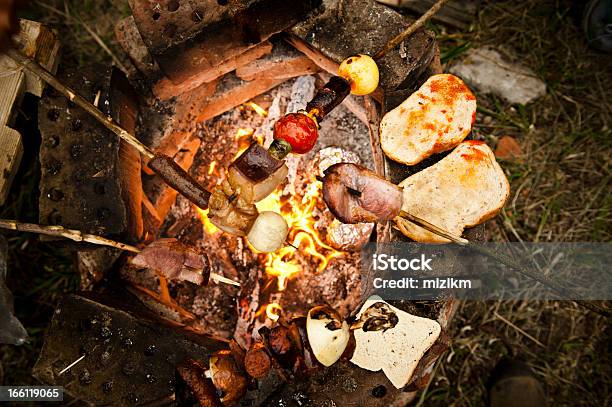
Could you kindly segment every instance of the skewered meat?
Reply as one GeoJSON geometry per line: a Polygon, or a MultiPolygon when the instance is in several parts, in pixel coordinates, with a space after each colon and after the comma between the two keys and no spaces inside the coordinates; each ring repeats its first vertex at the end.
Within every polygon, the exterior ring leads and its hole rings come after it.
{"type": "MultiPolygon", "coordinates": [[[[461,235],[464,228],[477,225],[497,215],[507,200],[510,190],[508,181],[491,150],[483,141],[465,141],[441,161],[407,178],[398,185],[403,188],[403,210],[415,216],[423,218],[435,225],[457,236],[461,235]]],[[[419,242],[448,242],[448,240],[430,232],[404,219],[397,219],[397,226],[407,236],[419,242]]]]}
{"type": "Polygon", "coordinates": [[[375,174],[362,166],[350,163],[340,163],[332,166],[327,169],[323,182],[323,199],[332,213],[343,223],[377,222],[392,219],[399,215],[402,204],[402,192],[400,188],[375,174]]]}
{"type": "Polygon", "coordinates": [[[345,79],[339,76],[332,76],[328,82],[321,88],[317,92],[313,99],[306,105],[306,110],[310,112],[320,121],[346,98],[350,93],[351,88],[349,82],[345,79]]]}
{"type": "Polygon", "coordinates": [[[208,216],[212,223],[220,229],[226,232],[239,236],[244,236],[247,234],[258,215],[257,209],[253,203],[246,200],[242,195],[237,193],[226,180],[218,187],[214,189],[209,202],[209,211],[208,216]]]}
{"type": "Polygon", "coordinates": [[[230,165],[229,170],[228,180],[232,188],[240,194],[246,202],[254,203],[259,201],[264,198],[276,189],[279,184],[283,182],[287,175],[288,169],[284,162],[273,157],[267,150],[257,143],[254,143],[244,152],[230,165]]]}
{"type": "Polygon", "coordinates": [[[137,267],[144,268],[149,268],[159,273],[172,280],[186,280],[199,285],[208,283],[210,272],[210,263],[206,254],[198,252],[193,248],[180,243],[177,239],[171,238],[164,238],[155,241],[147,246],[131,260],[131,264],[137,267]]]}
{"type": "Polygon", "coordinates": [[[176,398],[180,405],[194,405],[196,402],[198,406],[207,407],[221,407],[222,403],[216,393],[216,389],[210,379],[206,378],[205,373],[207,369],[205,365],[201,362],[193,359],[187,359],[180,364],[177,368],[177,385],[176,398]]]}
{"type": "Polygon", "coordinates": [[[247,390],[247,380],[244,373],[239,366],[237,362],[234,358],[230,350],[222,350],[216,352],[211,356],[209,361],[211,377],[216,389],[222,393],[221,402],[226,406],[233,406],[243,397],[247,390]]]}
{"type": "Polygon", "coordinates": [[[476,99],[464,82],[457,77],[449,74],[440,74],[431,77],[414,93],[409,97],[398,107],[385,114],[380,125],[381,146],[386,155],[392,160],[409,165],[414,165],[433,154],[449,150],[458,145],[470,133],[476,112],[476,99]]]}

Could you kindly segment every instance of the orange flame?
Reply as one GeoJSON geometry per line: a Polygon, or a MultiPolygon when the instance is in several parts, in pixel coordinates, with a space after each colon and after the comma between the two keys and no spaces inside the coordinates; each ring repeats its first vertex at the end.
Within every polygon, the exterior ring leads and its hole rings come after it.
{"type": "Polygon", "coordinates": [[[263,117],[267,117],[268,116],[268,112],[263,108],[254,102],[250,101],[252,102],[246,102],[248,103],[244,104],[256,112],[259,116],[263,117]]]}
{"type": "Polygon", "coordinates": [[[196,206],[194,206],[200,217],[203,225],[204,230],[207,235],[212,235],[219,231],[219,229],[212,223],[208,217],[208,215],[209,209],[204,210],[196,206]]]}
{"type": "Polygon", "coordinates": [[[281,205],[281,195],[276,191],[256,204],[259,211],[270,210],[281,213],[287,222],[289,229],[287,242],[291,244],[283,247],[276,252],[267,254],[265,264],[267,274],[278,278],[278,291],[286,289],[287,281],[301,272],[302,268],[296,257],[297,252],[306,253],[318,260],[317,272],[323,271],[331,259],[342,255],[342,253],[323,242],[315,228],[316,219],[312,216],[321,193],[322,184],[314,179],[309,185],[307,191],[301,199],[295,195],[290,196],[288,201],[281,205]]]}
{"type": "Polygon", "coordinates": [[[273,321],[277,321],[279,319],[282,312],[282,307],[277,303],[271,303],[266,306],[266,315],[269,319],[273,321]]]}

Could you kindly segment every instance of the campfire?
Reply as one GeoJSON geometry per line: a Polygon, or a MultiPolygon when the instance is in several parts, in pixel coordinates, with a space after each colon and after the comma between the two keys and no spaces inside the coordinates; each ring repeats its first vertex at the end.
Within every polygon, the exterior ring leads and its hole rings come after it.
{"type": "MultiPolygon", "coordinates": [[[[117,24],[117,38],[139,72],[132,79],[144,93],[139,98],[125,77],[114,71],[101,81],[70,75],[60,80],[94,95],[84,99],[57,81],[53,83],[69,100],[50,94],[41,101],[42,167],[41,191],[67,190],[42,200],[41,221],[84,231],[76,238],[133,252],[125,262],[100,249],[79,253],[84,289],[92,290],[87,297],[70,297],[57,311],[35,374],[44,382],[61,384],[83,400],[118,404],[145,399],[147,403],[198,402],[202,405],[276,405],[318,403],[383,406],[406,402],[411,391],[427,384],[437,357],[447,348],[446,329],[458,303],[451,298],[425,302],[391,304],[378,297],[368,297],[359,250],[368,243],[396,241],[410,235],[409,227],[423,227],[447,239],[457,241],[466,224],[448,234],[403,211],[400,181],[416,171],[393,155],[403,152],[403,146],[389,148],[379,131],[390,127],[387,114],[434,76],[438,80],[430,90],[444,95],[454,79],[440,74],[439,53],[431,32],[418,29],[395,10],[369,0],[283,2],[278,0],[206,2],[206,12],[190,2],[169,2],[165,7],[141,0],[130,1],[133,14],[117,24]],[[108,138],[114,154],[77,160],[80,151],[99,151],[108,138]],[[95,180],[94,194],[105,196],[104,208],[82,193],[90,179],[95,180]],[[147,370],[143,383],[123,377],[135,375],[134,365],[147,370]],[[79,133],[103,123],[92,141],[79,133]],[[94,235],[98,233],[130,240],[133,246],[94,235]],[[103,371],[93,376],[94,360],[102,360],[103,371]],[[77,333],[71,342],[62,329],[77,333]],[[92,120],[79,108],[86,108],[99,122],[92,120]],[[114,356],[127,363],[109,364],[114,356]]],[[[444,113],[459,119],[439,130],[437,147],[426,146],[414,162],[454,147],[466,137],[471,126],[452,103],[472,94],[459,81],[444,113]]],[[[49,227],[45,232],[75,237],[49,227]]],[[[433,104],[437,93],[418,105],[433,104]]],[[[481,147],[465,144],[470,152],[481,147]]]]}

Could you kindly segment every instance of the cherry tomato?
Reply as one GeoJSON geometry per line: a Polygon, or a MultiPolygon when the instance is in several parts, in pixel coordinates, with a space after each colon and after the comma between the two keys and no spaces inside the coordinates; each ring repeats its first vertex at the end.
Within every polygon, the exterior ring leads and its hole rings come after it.
{"type": "Polygon", "coordinates": [[[309,152],[313,147],[317,141],[318,135],[317,125],[311,117],[301,113],[289,113],[275,123],[274,130],[274,138],[288,142],[291,146],[294,153],[303,154],[309,152]]]}

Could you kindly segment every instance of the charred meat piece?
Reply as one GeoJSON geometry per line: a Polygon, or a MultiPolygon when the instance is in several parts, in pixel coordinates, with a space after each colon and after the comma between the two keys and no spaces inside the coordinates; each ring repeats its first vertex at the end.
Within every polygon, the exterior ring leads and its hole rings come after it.
{"type": "Polygon", "coordinates": [[[323,199],[334,216],[344,223],[376,222],[394,219],[400,212],[402,204],[402,190],[397,186],[378,176],[373,172],[359,165],[348,163],[340,163],[329,167],[323,180],[323,199]]]}
{"type": "Polygon", "coordinates": [[[230,166],[228,180],[232,188],[237,191],[242,195],[246,202],[253,203],[258,201],[264,198],[276,189],[279,184],[283,182],[287,175],[288,169],[284,162],[273,157],[267,150],[257,143],[253,143],[250,147],[235,160],[230,166]]]}
{"type": "Polygon", "coordinates": [[[163,275],[171,280],[186,280],[199,285],[208,283],[210,272],[210,263],[206,254],[198,252],[195,248],[180,243],[177,239],[171,238],[159,239],[150,244],[131,260],[131,264],[137,267],[144,268],[149,268],[163,275]]]}
{"type": "Polygon", "coordinates": [[[321,88],[317,92],[314,98],[306,105],[306,110],[313,113],[319,122],[320,121],[346,98],[351,93],[351,86],[347,80],[339,76],[332,76],[328,82],[321,88]]]}
{"type": "Polygon", "coordinates": [[[211,357],[209,362],[210,368],[210,372],[214,386],[221,395],[221,402],[226,406],[233,406],[243,397],[247,390],[247,380],[246,375],[239,367],[230,350],[222,350],[214,353],[211,357]]]}

